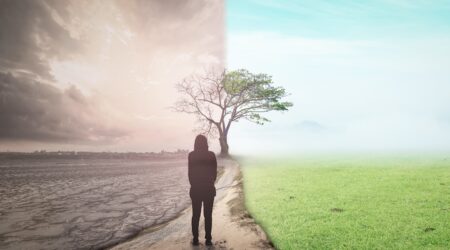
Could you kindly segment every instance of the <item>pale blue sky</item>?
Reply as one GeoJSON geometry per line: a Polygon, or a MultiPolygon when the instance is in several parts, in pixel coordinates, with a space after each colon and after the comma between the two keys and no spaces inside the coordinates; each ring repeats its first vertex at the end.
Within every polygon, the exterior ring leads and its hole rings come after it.
{"type": "Polygon", "coordinates": [[[292,94],[289,98],[296,105],[289,113],[269,115],[273,122],[263,127],[243,122],[232,128],[230,141],[232,150],[246,153],[270,151],[291,152],[316,150],[347,151],[361,150],[365,151],[420,150],[450,150],[450,27],[450,1],[244,1],[232,0],[227,2],[227,52],[228,68],[233,69],[245,67],[252,71],[272,74],[277,85],[282,85],[292,94]]]}
{"type": "Polygon", "coordinates": [[[228,24],[229,32],[242,32],[268,30],[276,31],[288,35],[295,35],[313,38],[366,39],[376,39],[382,37],[413,38],[425,35],[438,36],[450,31],[450,1],[408,1],[396,0],[374,1],[309,1],[263,0],[230,0],[228,4],[228,24]]]}

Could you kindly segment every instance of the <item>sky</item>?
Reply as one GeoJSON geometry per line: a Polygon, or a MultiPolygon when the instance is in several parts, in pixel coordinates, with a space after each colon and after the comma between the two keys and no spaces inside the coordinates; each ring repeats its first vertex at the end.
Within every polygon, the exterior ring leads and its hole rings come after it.
{"type": "Polygon", "coordinates": [[[2,0],[0,4],[0,151],[69,150],[112,151],[152,151],[184,149],[192,147],[195,122],[191,116],[172,112],[170,108],[177,99],[175,84],[192,73],[212,67],[224,68],[225,60],[224,2],[216,0],[186,1],[182,0],[150,1],[139,0],[123,1],[18,1],[2,0]]]}
{"type": "Polygon", "coordinates": [[[355,151],[375,152],[383,151],[448,151],[450,147],[450,69],[450,1],[444,1],[274,1],[233,0],[227,2],[227,67],[231,69],[243,68],[272,75],[275,83],[286,88],[290,95],[287,99],[294,103],[294,108],[283,114],[269,114],[272,123],[260,126],[240,121],[230,132],[230,146],[235,152],[252,153],[292,153],[310,151],[328,152],[355,151]]]}
{"type": "MultiPolygon", "coordinates": [[[[276,85],[283,86],[290,94],[287,99],[295,104],[288,112],[268,114],[272,122],[262,126],[240,121],[232,126],[229,135],[230,152],[237,154],[264,153],[292,153],[310,151],[450,151],[450,6],[450,1],[405,1],[399,0],[365,1],[209,0],[113,1],[20,1],[2,0],[0,4],[0,151],[69,150],[112,151],[150,151],[190,149],[195,135],[195,117],[173,112],[170,108],[178,97],[174,85],[191,74],[211,67],[233,69],[245,68],[255,73],[271,74],[276,85]]],[[[218,150],[217,143],[213,140],[211,149],[218,150]]]]}

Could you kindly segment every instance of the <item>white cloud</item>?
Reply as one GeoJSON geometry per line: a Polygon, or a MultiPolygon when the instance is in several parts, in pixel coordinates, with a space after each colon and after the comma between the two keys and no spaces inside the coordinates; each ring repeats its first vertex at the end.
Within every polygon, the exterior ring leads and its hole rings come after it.
{"type": "Polygon", "coordinates": [[[263,72],[273,75],[275,83],[284,87],[292,94],[288,99],[294,102],[294,107],[286,114],[270,114],[273,123],[262,127],[243,122],[232,128],[230,141],[234,149],[241,152],[262,151],[266,148],[277,149],[282,152],[300,150],[335,150],[384,149],[388,150],[407,149],[450,149],[450,126],[438,119],[450,116],[450,73],[445,69],[450,63],[450,46],[446,39],[386,40],[360,41],[325,39],[310,39],[273,33],[258,32],[254,33],[230,33],[228,43],[228,65],[229,69],[246,68],[255,72],[263,72]],[[308,133],[304,130],[291,128],[303,120],[319,121],[322,126],[333,129],[328,133],[308,133]]]}
{"type": "Polygon", "coordinates": [[[375,45],[371,42],[362,40],[356,41],[348,41],[324,39],[316,39],[282,35],[272,32],[254,32],[250,33],[233,33],[229,35],[229,40],[228,42],[231,52],[236,53],[242,53],[247,54],[251,53],[256,54],[262,54],[293,55],[304,56],[325,55],[334,55],[354,53],[361,48],[366,48],[375,45]]]}

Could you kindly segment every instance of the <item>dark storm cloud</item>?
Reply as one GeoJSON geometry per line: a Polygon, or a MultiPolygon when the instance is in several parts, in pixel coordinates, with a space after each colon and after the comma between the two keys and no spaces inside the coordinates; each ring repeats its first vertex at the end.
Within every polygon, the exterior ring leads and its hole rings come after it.
{"type": "Polygon", "coordinates": [[[49,64],[50,60],[62,60],[80,53],[83,48],[83,43],[71,36],[70,32],[64,27],[64,23],[71,18],[67,8],[70,1],[3,0],[0,3],[0,140],[13,141],[17,140],[51,142],[68,143],[98,143],[107,142],[124,136],[124,132],[120,130],[106,127],[100,123],[98,117],[101,116],[93,103],[89,100],[74,86],[64,91],[47,83],[54,81],[49,64]]]}
{"type": "Polygon", "coordinates": [[[31,81],[26,78],[15,77],[11,74],[0,73],[0,140],[28,140],[39,141],[81,143],[104,143],[125,136],[124,131],[98,123],[95,118],[100,114],[96,110],[92,102],[81,93],[77,88],[73,86],[63,91],[50,85],[36,81],[31,81]]]}
{"type": "Polygon", "coordinates": [[[76,39],[70,36],[70,32],[62,27],[63,18],[68,18],[68,13],[66,7],[67,1],[53,1],[19,0],[2,0],[0,3],[0,71],[5,72],[26,73],[46,79],[52,79],[49,69],[48,60],[54,58],[62,58],[69,57],[81,49],[81,43],[78,43],[76,39]],[[57,21],[60,16],[59,24],[57,21]]]}
{"type": "MultiPolygon", "coordinates": [[[[155,62],[155,73],[148,69],[153,81],[165,83],[174,80],[159,72],[171,67],[170,59],[177,62],[183,55],[205,61],[210,59],[200,56],[207,54],[219,59],[223,59],[223,20],[223,2],[219,0],[158,0],[78,1],[48,0],[0,0],[0,141],[14,141],[19,140],[40,142],[77,143],[113,141],[126,135],[125,131],[109,125],[116,124],[101,108],[98,103],[75,87],[63,90],[66,80],[84,90],[93,90],[104,95],[105,88],[113,89],[105,102],[113,100],[122,100],[122,95],[129,90],[121,83],[109,83],[112,77],[99,83],[93,83],[95,79],[88,74],[79,77],[89,82],[77,82],[76,72],[60,71],[65,77],[61,78],[55,65],[73,61],[77,65],[89,67],[97,63],[95,55],[102,55],[98,58],[113,58],[111,54],[120,47],[130,51],[135,47],[137,54],[148,54],[149,61],[142,60],[142,64],[155,62]],[[127,44],[123,34],[128,32],[136,40],[140,41],[130,49],[126,45],[114,47],[115,43],[111,39],[121,39],[127,44]],[[115,88],[119,89],[119,98],[115,98],[115,88]]],[[[134,112],[127,106],[121,111],[119,105],[107,105],[121,120],[120,126],[129,126],[126,111],[134,112]]],[[[121,68],[117,61],[112,60],[96,68],[88,68],[93,71],[107,66],[120,72],[121,68]]],[[[183,61],[184,64],[194,64],[193,59],[189,61],[183,61]]],[[[170,76],[177,74],[171,72],[170,76]]]]}

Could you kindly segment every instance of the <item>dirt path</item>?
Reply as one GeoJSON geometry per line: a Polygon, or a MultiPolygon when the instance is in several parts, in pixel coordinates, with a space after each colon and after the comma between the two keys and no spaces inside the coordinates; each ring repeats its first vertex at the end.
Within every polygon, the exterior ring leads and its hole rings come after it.
{"type": "Polygon", "coordinates": [[[179,217],[162,225],[159,225],[145,230],[136,237],[128,241],[114,247],[115,250],[130,249],[237,249],[273,249],[262,229],[255,223],[249,214],[245,211],[242,184],[242,178],[239,165],[236,161],[230,160],[220,160],[218,164],[224,166],[224,173],[216,185],[217,191],[213,212],[213,228],[212,232],[214,245],[209,247],[205,246],[203,238],[204,237],[203,220],[201,219],[200,237],[201,242],[200,246],[191,246],[192,239],[190,222],[192,213],[190,207],[181,213],[179,217]]]}

